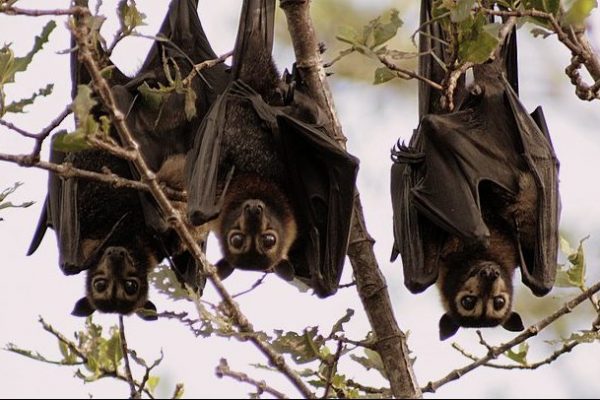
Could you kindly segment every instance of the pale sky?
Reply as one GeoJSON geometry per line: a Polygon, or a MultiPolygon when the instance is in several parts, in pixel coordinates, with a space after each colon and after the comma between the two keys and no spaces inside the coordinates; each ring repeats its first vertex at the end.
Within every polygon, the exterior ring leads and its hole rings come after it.
{"type": "MultiPolygon", "coordinates": [[[[446,343],[438,340],[437,322],[443,311],[435,288],[415,297],[403,285],[401,263],[389,264],[392,236],[389,190],[389,150],[398,138],[408,139],[417,122],[416,91],[398,93],[394,87],[349,82],[334,76],[330,80],[342,124],[349,139],[348,150],[361,159],[358,185],[363,201],[368,229],[376,241],[375,250],[387,284],[400,328],[410,332],[409,345],[417,359],[414,370],[421,386],[469,363],[446,343]]],[[[586,245],[590,283],[600,280],[600,206],[600,185],[595,184],[600,165],[599,102],[585,103],[578,99],[563,72],[570,55],[553,38],[532,40],[524,28],[520,33],[521,100],[530,110],[543,105],[558,158],[561,162],[560,181],[562,207],[561,228],[573,243],[591,233],[586,245]]],[[[1,210],[0,243],[5,262],[0,288],[0,346],[12,342],[24,348],[36,350],[53,359],[61,358],[55,339],[44,332],[36,321],[40,315],[66,335],[82,328],[84,320],[69,314],[75,302],[84,294],[84,275],[64,277],[58,268],[55,235],[50,230],[34,256],[25,256],[45,196],[47,174],[40,170],[20,168],[4,162],[0,166],[0,190],[18,181],[25,183],[11,199],[15,202],[33,200],[37,203],[28,209],[1,210]]],[[[295,397],[298,393],[280,376],[253,368],[250,364],[267,362],[250,344],[218,338],[197,339],[184,327],[172,321],[143,322],[135,316],[125,319],[129,345],[150,362],[164,350],[165,360],[155,372],[162,378],[157,394],[168,397],[177,381],[185,384],[187,397],[246,397],[252,387],[226,379],[215,378],[214,369],[223,356],[234,370],[243,371],[295,397]]],[[[583,345],[553,364],[534,371],[514,372],[480,369],[426,397],[597,397],[600,392],[600,345],[583,345]]],[[[347,337],[359,340],[370,330],[355,289],[345,289],[325,300],[298,290],[271,276],[259,288],[239,301],[257,330],[283,329],[300,331],[307,326],[320,325],[326,334],[348,307],[357,312],[347,327],[347,337]]],[[[89,393],[96,397],[126,397],[129,393],[126,384],[106,380],[85,385],[73,378],[74,369],[38,363],[0,350],[0,397],[84,397],[89,393]]],[[[6,87],[9,98],[19,99],[54,81],[54,94],[28,108],[28,113],[6,118],[28,131],[37,132],[62,111],[70,96],[69,55],[57,54],[69,46],[69,37],[62,18],[50,41],[24,74],[17,75],[17,83],[6,87]]],[[[200,1],[200,18],[217,54],[229,52],[235,38],[240,1],[236,0],[200,1]]],[[[0,16],[0,42],[11,42],[16,55],[26,54],[47,19],[0,16]]],[[[114,63],[131,75],[140,66],[151,43],[143,39],[127,39],[115,51],[114,63]]],[[[528,326],[540,317],[531,310],[518,308],[527,301],[533,307],[561,303],[576,292],[556,289],[545,298],[534,298],[527,289],[516,292],[517,308],[528,326]]],[[[33,143],[0,126],[0,153],[30,153],[33,143]]],[[[168,1],[137,1],[149,18],[143,33],[155,34],[162,20],[168,1]]],[[[366,384],[381,386],[385,382],[374,372],[357,368],[347,359],[341,367],[346,375],[366,384]]],[[[224,282],[233,294],[249,287],[260,276],[249,272],[237,272],[224,282]]],[[[532,342],[530,361],[545,357],[553,350],[542,341],[555,338],[558,332],[551,329],[532,342]]],[[[589,329],[590,305],[584,305],[565,320],[571,329],[589,329]]],[[[477,354],[484,354],[474,330],[462,330],[452,339],[477,354]]],[[[161,310],[194,311],[190,304],[173,303],[153,292],[151,298],[161,310]]],[[[67,7],[69,1],[20,0],[22,8],[67,7]]],[[[500,328],[483,330],[487,339],[495,345],[514,337],[500,328]]],[[[395,1],[372,1],[365,23],[393,5],[395,1]]],[[[293,59],[292,49],[276,46],[276,57],[282,70],[293,59]]],[[[103,10],[109,17],[106,28],[115,30],[114,0],[106,1],[103,10]]],[[[600,49],[600,17],[594,13],[593,43],[600,49]]],[[[95,315],[95,319],[107,328],[118,321],[114,315],[95,315]]],[[[218,250],[213,242],[207,257],[213,262],[220,258],[218,250]]],[[[209,285],[205,291],[206,299],[216,301],[216,294],[209,285]]],[[[406,18],[410,33],[417,27],[417,20],[406,18]]],[[[348,263],[342,281],[351,281],[351,269],[348,263]]],[[[284,24],[283,12],[277,10],[277,24],[284,24]]],[[[362,62],[359,56],[342,62],[362,62]]],[[[73,126],[70,118],[63,126],[73,126]]],[[[320,38],[332,42],[335,38],[320,38]]]]}

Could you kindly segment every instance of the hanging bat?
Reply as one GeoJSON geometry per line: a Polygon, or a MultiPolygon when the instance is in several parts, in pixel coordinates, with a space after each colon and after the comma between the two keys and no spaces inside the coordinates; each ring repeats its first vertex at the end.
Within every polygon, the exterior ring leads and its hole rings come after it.
{"type": "Polygon", "coordinates": [[[233,55],[232,82],[218,98],[204,120],[186,162],[186,173],[188,185],[188,215],[191,222],[198,225],[210,223],[220,243],[223,257],[216,265],[222,279],[237,269],[274,272],[288,280],[296,277],[311,286],[319,296],[324,297],[336,293],[348,244],[358,160],[339,147],[323,128],[322,112],[304,92],[303,84],[296,74],[287,74],[282,79],[272,59],[275,0],[244,0],[238,33],[233,55]]]}
{"type": "MultiPolygon", "coordinates": [[[[157,310],[147,298],[148,289],[147,276],[149,271],[166,257],[172,258],[177,270],[187,284],[199,286],[190,256],[170,230],[164,229],[165,224],[154,201],[146,195],[132,189],[122,188],[116,189],[102,183],[74,178],[64,179],[50,173],[48,194],[41,218],[28,253],[32,254],[40,244],[47,227],[53,228],[57,236],[59,251],[59,265],[66,276],[87,270],[86,285],[86,296],[78,301],[73,311],[74,315],[87,316],[95,310],[125,314],[137,312],[145,319],[156,319],[143,310],[157,310]]],[[[165,80],[162,60],[184,73],[191,71],[192,64],[216,58],[201,27],[196,10],[196,2],[191,0],[174,0],[159,32],[166,40],[156,41],[141,70],[135,78],[128,78],[113,66],[98,45],[99,58],[113,68],[109,81],[136,140],[140,145],[140,151],[161,182],[177,189],[183,189],[183,157],[191,144],[190,136],[198,126],[214,95],[208,93],[221,87],[228,78],[223,66],[202,72],[202,83],[194,82],[196,116],[190,120],[184,116],[182,94],[174,93],[164,99],[159,115],[151,122],[149,115],[157,110],[146,110],[136,92],[141,86],[148,87],[165,80]],[[186,58],[181,68],[174,64],[186,58]],[[178,54],[169,54],[174,48],[178,54]]],[[[130,163],[101,150],[87,150],[80,152],[64,153],[52,148],[50,160],[57,163],[69,162],[78,168],[100,172],[102,167],[108,167],[112,173],[130,179],[138,179],[138,174],[130,163]]],[[[77,53],[73,52],[71,56],[73,91],[75,97],[77,84],[88,84],[92,79],[86,68],[78,62],[77,53]]],[[[92,111],[96,119],[106,113],[97,105],[92,111]]],[[[111,130],[111,137],[119,143],[118,132],[111,130]]]]}
{"type": "MultiPolygon", "coordinates": [[[[559,164],[555,155],[542,110],[539,106],[530,116],[520,102],[517,93],[516,37],[513,31],[503,54],[494,61],[474,67],[475,86],[464,89],[464,99],[455,112],[437,115],[435,105],[420,107],[424,115],[408,146],[399,144],[392,152],[391,191],[394,216],[394,244],[392,262],[400,253],[403,264],[405,285],[413,293],[420,293],[436,281],[446,312],[439,321],[440,339],[444,340],[455,334],[460,327],[487,327],[501,325],[512,332],[524,329],[521,317],[512,308],[513,287],[512,280],[516,266],[520,267],[523,281],[537,297],[547,294],[554,284],[557,264],[559,208],[558,175],[559,164]]],[[[420,100],[434,98],[426,93],[420,100]]],[[[430,7],[429,1],[424,1],[425,8],[430,7]]]]}

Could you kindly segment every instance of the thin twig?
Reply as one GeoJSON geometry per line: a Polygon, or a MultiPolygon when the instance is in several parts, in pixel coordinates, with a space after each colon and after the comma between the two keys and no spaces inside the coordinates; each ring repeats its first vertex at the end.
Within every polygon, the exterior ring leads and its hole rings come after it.
{"type": "MultiPolygon", "coordinates": [[[[93,180],[110,185],[115,188],[128,188],[148,192],[152,191],[145,183],[124,178],[113,173],[96,172],[73,167],[70,163],[59,164],[43,161],[36,161],[32,162],[30,155],[17,155],[0,153],[0,161],[4,161],[14,163],[22,167],[28,168],[33,167],[49,171],[65,178],[76,178],[93,180]]],[[[186,201],[187,197],[187,193],[164,187],[165,192],[171,200],[180,201],[186,201]]]]}
{"type": "Polygon", "coordinates": [[[472,363],[462,368],[454,370],[443,378],[437,381],[431,381],[421,390],[424,392],[434,392],[443,385],[458,379],[464,375],[496,358],[508,350],[517,345],[536,335],[542,330],[559,318],[570,312],[577,306],[586,300],[590,294],[600,291],[600,281],[586,291],[565,304],[565,305],[549,316],[529,327],[523,332],[510,341],[490,349],[487,355],[472,363]]]}
{"type": "Polygon", "coordinates": [[[340,52],[335,58],[328,62],[323,64],[323,68],[328,68],[332,66],[337,62],[356,51],[355,47],[350,47],[350,48],[340,51],[340,52]]]}
{"type": "Polygon", "coordinates": [[[372,394],[381,395],[385,398],[392,398],[392,391],[388,388],[377,388],[365,386],[351,379],[345,382],[350,387],[352,387],[361,391],[367,394],[372,394]]]}
{"type": "MultiPolygon", "coordinates": [[[[575,347],[584,342],[573,341],[573,342],[564,345],[546,358],[538,362],[533,363],[508,365],[491,363],[489,362],[482,365],[492,368],[509,370],[518,369],[528,369],[533,370],[545,365],[550,364],[559,358],[560,356],[569,352],[575,347]]],[[[463,355],[473,361],[479,361],[479,357],[469,353],[457,344],[453,342],[452,346],[463,355]]]]}
{"type": "Polygon", "coordinates": [[[89,13],[89,8],[76,6],[66,9],[41,10],[37,9],[33,10],[29,9],[24,9],[16,7],[8,6],[0,3],[0,12],[9,15],[17,15],[37,17],[40,16],[49,16],[72,15],[80,15],[89,13]]]}
{"type": "Polygon", "coordinates": [[[254,284],[248,289],[233,295],[232,294],[232,298],[236,298],[246,294],[252,291],[262,284],[266,278],[268,274],[264,273],[261,278],[254,282],[254,284]]]}
{"type": "Polygon", "coordinates": [[[332,386],[332,380],[335,375],[340,357],[341,357],[344,346],[343,345],[343,341],[338,341],[336,353],[328,359],[326,364],[328,365],[327,375],[326,382],[325,391],[322,398],[326,400],[329,396],[332,386]]]}
{"type": "Polygon", "coordinates": [[[137,398],[141,398],[140,392],[138,394],[130,366],[129,357],[129,353],[125,334],[125,330],[123,320],[123,316],[119,314],[119,331],[121,343],[121,347],[123,355],[125,367],[125,375],[129,384],[130,388],[130,398],[134,399],[137,398]]]}
{"type": "Polygon", "coordinates": [[[423,82],[427,84],[433,88],[439,90],[443,90],[443,86],[435,82],[410,70],[401,67],[392,62],[387,55],[383,54],[377,56],[382,63],[389,69],[397,73],[398,77],[406,80],[415,79],[423,82]]]}
{"type": "Polygon", "coordinates": [[[288,398],[285,394],[273,388],[266,384],[265,380],[258,381],[250,377],[246,374],[240,372],[232,371],[229,366],[226,359],[221,358],[220,362],[215,371],[217,377],[222,378],[225,376],[232,378],[240,382],[247,383],[254,386],[257,390],[259,395],[266,392],[278,398],[284,399],[288,398]]]}

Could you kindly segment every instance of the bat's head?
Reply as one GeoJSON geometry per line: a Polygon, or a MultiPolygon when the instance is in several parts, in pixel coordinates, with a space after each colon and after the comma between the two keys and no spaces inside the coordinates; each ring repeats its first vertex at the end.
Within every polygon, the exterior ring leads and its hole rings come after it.
{"type": "Polygon", "coordinates": [[[495,262],[479,260],[461,267],[449,269],[440,287],[446,312],[439,321],[440,339],[444,340],[454,335],[460,327],[492,327],[500,325],[510,331],[520,331],[524,329],[521,318],[518,313],[512,311],[512,300],[513,294],[512,273],[495,262]]]}
{"type": "Polygon", "coordinates": [[[142,318],[148,320],[156,319],[155,313],[156,308],[152,302],[148,300],[148,286],[147,275],[150,267],[156,264],[156,258],[149,252],[131,251],[123,247],[110,246],[104,250],[98,262],[91,266],[87,273],[86,282],[86,295],[77,302],[72,312],[74,316],[89,316],[96,310],[107,313],[131,314],[135,312],[142,318]]]}
{"type": "Polygon", "coordinates": [[[294,276],[294,268],[287,259],[288,253],[297,235],[297,225],[292,213],[286,205],[264,200],[257,198],[251,198],[240,201],[229,202],[222,210],[217,231],[224,258],[217,263],[220,278],[226,278],[235,268],[255,271],[274,272],[285,279],[290,281],[294,276]]]}

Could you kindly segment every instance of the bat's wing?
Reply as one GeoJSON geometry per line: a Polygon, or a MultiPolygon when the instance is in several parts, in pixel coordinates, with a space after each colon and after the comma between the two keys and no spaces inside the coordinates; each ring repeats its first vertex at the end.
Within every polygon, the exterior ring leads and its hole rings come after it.
{"type": "Polygon", "coordinates": [[[234,48],[234,56],[232,66],[232,75],[233,79],[244,79],[243,66],[248,65],[249,60],[255,59],[256,55],[250,53],[256,51],[261,51],[270,56],[272,52],[273,44],[275,9],[275,0],[246,0],[243,3],[236,41],[234,48]]]}
{"type": "MultiPolygon", "coordinates": [[[[289,257],[298,276],[309,273],[310,284],[320,297],[325,297],[333,294],[337,291],[343,268],[349,240],[353,210],[356,178],[358,170],[358,160],[342,149],[327,133],[321,126],[307,123],[286,112],[277,117],[279,137],[287,167],[299,221],[307,227],[305,237],[300,238],[299,246],[292,250],[289,257]]],[[[301,92],[294,95],[295,102],[299,101],[301,92]]]]}
{"type": "Polygon", "coordinates": [[[521,242],[521,269],[523,282],[538,296],[544,295],[550,291],[554,284],[557,266],[557,258],[559,237],[558,232],[560,209],[560,198],[558,188],[558,176],[559,164],[554,151],[542,109],[538,107],[533,113],[529,115],[508,83],[506,81],[506,96],[517,125],[523,150],[523,156],[528,170],[532,173],[538,192],[538,202],[537,225],[534,243],[521,242]]]}
{"type": "MultiPolygon", "coordinates": [[[[28,250],[27,255],[33,254],[39,246],[48,227],[53,229],[57,237],[59,252],[59,264],[62,271],[67,275],[79,273],[83,268],[85,261],[80,247],[81,241],[80,223],[77,209],[78,189],[77,179],[70,179],[64,180],[53,173],[49,173],[48,186],[48,192],[34,236],[28,250]]],[[[76,97],[78,85],[91,83],[91,76],[84,65],[79,62],[75,39],[71,37],[71,44],[73,48],[70,59],[71,66],[72,98],[76,97]]],[[[111,70],[108,80],[112,84],[124,84],[129,80],[117,67],[113,65],[103,51],[99,43],[95,50],[100,61],[101,68],[111,70]]],[[[68,161],[72,161],[72,155],[56,150],[51,145],[50,154],[50,162],[59,164],[68,161]]],[[[76,0],[75,5],[87,6],[87,0],[76,0]]],[[[99,109],[95,108],[92,112],[99,113],[99,109]]]]}

